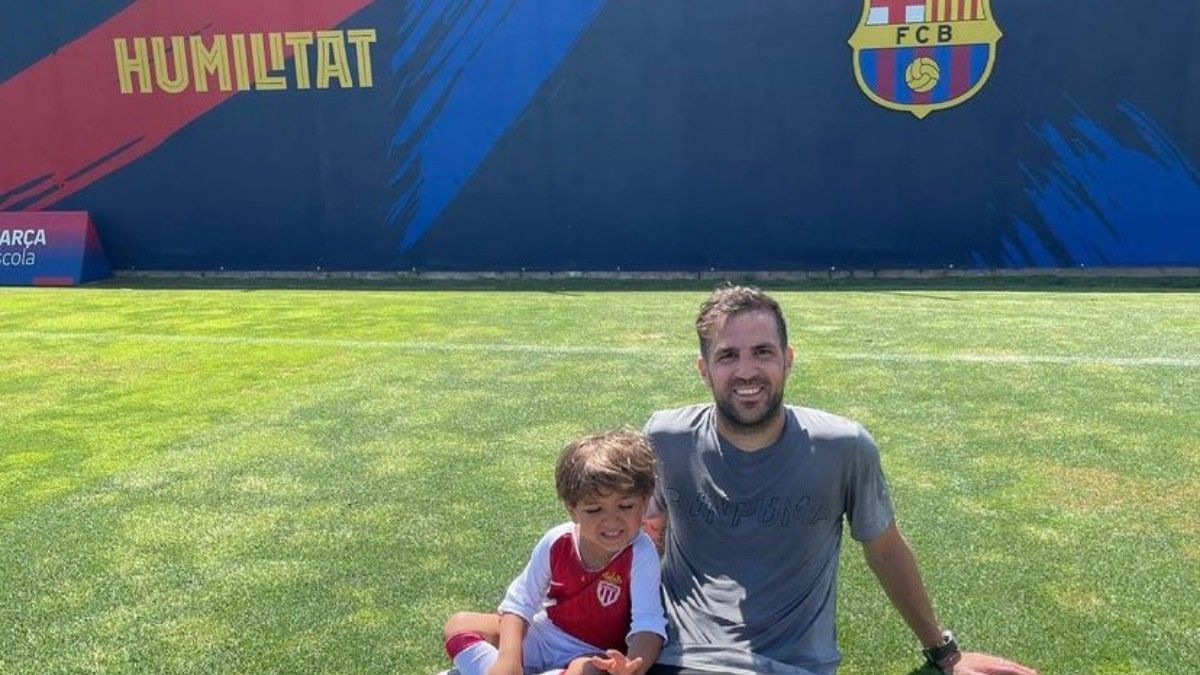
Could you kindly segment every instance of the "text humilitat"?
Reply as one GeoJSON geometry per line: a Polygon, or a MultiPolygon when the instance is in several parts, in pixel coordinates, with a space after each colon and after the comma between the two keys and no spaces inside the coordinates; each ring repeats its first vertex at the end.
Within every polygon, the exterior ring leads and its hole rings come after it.
{"type": "Polygon", "coordinates": [[[373,88],[371,47],[377,40],[375,28],[346,30],[273,32],[263,33],[114,38],[115,63],[120,91],[125,94],[204,92],[214,89],[224,91],[307,89],[329,89],[334,82],[341,88],[373,88]]]}

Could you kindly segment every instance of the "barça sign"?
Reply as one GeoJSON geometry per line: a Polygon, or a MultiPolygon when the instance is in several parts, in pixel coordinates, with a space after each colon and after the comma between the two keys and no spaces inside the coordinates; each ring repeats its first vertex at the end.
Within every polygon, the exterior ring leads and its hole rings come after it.
{"type": "Polygon", "coordinates": [[[887,108],[909,112],[923,119],[931,112],[955,106],[974,96],[988,80],[995,61],[997,44],[1002,34],[992,14],[989,0],[863,0],[863,14],[849,42],[853,49],[854,69],[859,86],[870,99],[887,108]]]}

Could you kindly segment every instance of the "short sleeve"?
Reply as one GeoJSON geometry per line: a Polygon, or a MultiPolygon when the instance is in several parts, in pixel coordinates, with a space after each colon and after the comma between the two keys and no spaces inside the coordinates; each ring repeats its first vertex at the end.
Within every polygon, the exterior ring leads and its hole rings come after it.
{"type": "Polygon", "coordinates": [[[667,512],[667,503],[663,487],[663,483],[661,461],[655,448],[652,433],[656,418],[659,413],[655,411],[647,421],[643,428],[643,433],[649,440],[655,455],[656,472],[654,489],[649,501],[647,515],[655,516],[667,512]]]}
{"type": "Polygon", "coordinates": [[[659,557],[650,538],[643,533],[636,538],[633,544],[630,587],[631,599],[631,624],[628,636],[641,632],[650,632],[658,635],[666,641],[666,620],[663,607],[660,588],[661,580],[661,566],[659,557]]]}
{"type": "Polygon", "coordinates": [[[880,452],[876,443],[866,429],[859,425],[859,432],[848,475],[846,512],[851,526],[851,536],[857,541],[869,541],[881,535],[894,518],[894,507],[881,464],[880,452]]]}
{"type": "Polygon", "coordinates": [[[533,617],[543,609],[543,604],[548,592],[551,577],[550,556],[551,544],[560,537],[562,525],[546,533],[535,547],[525,568],[510,584],[505,596],[498,609],[499,613],[508,613],[520,616],[528,622],[532,622],[533,617]]]}

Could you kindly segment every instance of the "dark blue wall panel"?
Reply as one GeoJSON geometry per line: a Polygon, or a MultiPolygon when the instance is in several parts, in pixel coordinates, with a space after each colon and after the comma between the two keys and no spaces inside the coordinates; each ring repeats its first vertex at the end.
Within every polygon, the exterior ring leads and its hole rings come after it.
{"type": "MultiPolygon", "coordinates": [[[[45,208],[90,210],[116,268],[187,269],[775,269],[1200,265],[1200,4],[1179,1],[993,2],[994,19],[1002,31],[990,77],[978,93],[959,105],[918,117],[873,103],[856,83],[850,39],[865,9],[859,0],[655,0],[376,0],[336,28],[375,28],[373,88],[316,89],[239,93],[178,131],[153,151],[45,208]]],[[[45,27],[26,33],[3,23],[0,76],[14,76],[47,54],[45,27]]],[[[68,26],[66,7],[51,3],[12,16],[42,26],[68,26]]],[[[125,3],[96,3],[89,21],[100,22],[125,3]]],[[[272,30],[327,29],[287,24],[272,30]]]]}

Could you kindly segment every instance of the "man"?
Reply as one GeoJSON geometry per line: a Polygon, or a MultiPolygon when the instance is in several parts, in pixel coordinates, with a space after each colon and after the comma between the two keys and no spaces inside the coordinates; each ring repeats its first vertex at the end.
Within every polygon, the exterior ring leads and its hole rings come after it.
{"type": "Polygon", "coordinates": [[[946,674],[1033,675],[1035,671],[997,657],[959,650],[951,633],[938,624],[909,546],[898,529],[875,441],[859,423],[821,411],[782,405],[784,387],[795,357],[778,302],[755,288],[727,287],[719,289],[703,304],[696,325],[700,342],[699,373],[712,391],[714,403],[654,413],[645,428],[656,452],[659,481],[645,527],[664,549],[663,590],[669,623],[668,640],[652,673],[788,673],[818,675],[835,674],[841,656],[836,644],[835,594],[843,515],[885,592],[923,646],[926,661],[946,674]]]}

